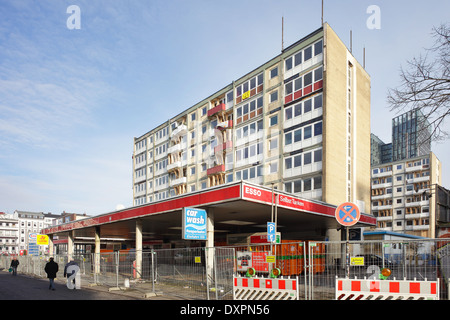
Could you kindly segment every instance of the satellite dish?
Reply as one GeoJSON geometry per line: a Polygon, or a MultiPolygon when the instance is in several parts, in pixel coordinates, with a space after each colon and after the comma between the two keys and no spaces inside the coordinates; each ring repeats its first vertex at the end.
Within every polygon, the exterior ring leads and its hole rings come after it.
{"type": "Polygon", "coordinates": [[[116,205],[116,211],[125,209],[125,206],[123,204],[120,204],[116,205]]]}

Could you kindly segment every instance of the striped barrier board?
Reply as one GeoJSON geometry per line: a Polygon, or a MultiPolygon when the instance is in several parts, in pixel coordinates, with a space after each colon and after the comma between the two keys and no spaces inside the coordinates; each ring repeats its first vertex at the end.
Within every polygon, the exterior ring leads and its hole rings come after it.
{"type": "Polygon", "coordinates": [[[250,278],[242,277],[233,277],[233,299],[236,300],[298,300],[299,297],[298,292],[298,277],[289,279],[277,278],[260,278],[254,277],[250,278]]]}
{"type": "Polygon", "coordinates": [[[367,279],[360,279],[336,278],[336,300],[439,300],[439,280],[433,281],[426,281],[389,280],[367,279]]]}

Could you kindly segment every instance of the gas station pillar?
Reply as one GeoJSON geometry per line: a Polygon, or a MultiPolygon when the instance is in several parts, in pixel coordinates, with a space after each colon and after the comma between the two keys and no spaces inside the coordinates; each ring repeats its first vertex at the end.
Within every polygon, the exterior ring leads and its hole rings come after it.
{"type": "Polygon", "coordinates": [[[137,219],[136,224],[136,240],[135,238],[136,244],[135,243],[136,251],[136,262],[135,269],[136,273],[136,278],[140,278],[141,277],[142,263],[142,250],[143,246],[142,241],[143,241],[142,236],[142,221],[137,219]]]}

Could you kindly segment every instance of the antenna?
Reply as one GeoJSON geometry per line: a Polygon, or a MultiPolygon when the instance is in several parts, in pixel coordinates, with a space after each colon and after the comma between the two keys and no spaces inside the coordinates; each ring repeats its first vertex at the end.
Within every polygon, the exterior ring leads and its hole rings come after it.
{"type": "Polygon", "coordinates": [[[352,53],[352,30],[350,30],[350,53],[352,53]]]}
{"type": "Polygon", "coordinates": [[[281,51],[285,50],[284,49],[284,16],[282,16],[282,38],[281,47],[281,51]]]}
{"type": "Polygon", "coordinates": [[[321,19],[321,23],[323,26],[323,20],[324,6],[324,1],[322,0],[322,4],[321,19]]]}
{"type": "Polygon", "coordinates": [[[363,67],[365,70],[365,53],[366,51],[364,46],[363,51],[363,67]]]}

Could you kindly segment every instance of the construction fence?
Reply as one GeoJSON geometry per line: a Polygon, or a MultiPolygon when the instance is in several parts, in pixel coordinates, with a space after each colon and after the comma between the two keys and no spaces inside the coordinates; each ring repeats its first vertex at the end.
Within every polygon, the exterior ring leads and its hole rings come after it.
{"type": "MultiPolygon", "coordinates": [[[[233,278],[286,279],[296,279],[297,298],[303,300],[336,300],[336,279],[358,279],[434,281],[439,280],[439,299],[449,300],[450,256],[450,240],[436,239],[433,240],[365,241],[334,242],[326,241],[287,241],[280,244],[265,244],[207,248],[203,247],[171,249],[158,249],[140,252],[138,257],[143,261],[140,268],[136,267],[137,253],[132,250],[73,256],[73,260],[78,263],[82,286],[101,285],[123,290],[138,290],[145,294],[158,294],[171,295],[186,299],[207,300],[233,300],[233,278]]],[[[45,277],[44,267],[48,260],[47,256],[19,256],[19,272],[45,277]]],[[[64,266],[70,261],[67,255],[54,255],[54,259],[59,265],[58,278],[63,279],[64,266]]],[[[0,269],[9,269],[12,256],[0,256],[0,269]]]]}

